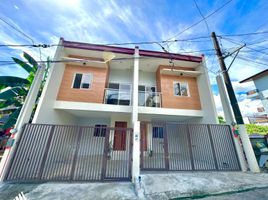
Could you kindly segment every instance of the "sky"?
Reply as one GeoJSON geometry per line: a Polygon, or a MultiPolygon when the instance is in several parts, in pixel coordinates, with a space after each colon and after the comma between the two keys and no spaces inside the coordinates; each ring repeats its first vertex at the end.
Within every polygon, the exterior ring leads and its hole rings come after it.
{"type": "MultiPolygon", "coordinates": [[[[248,46],[241,49],[229,72],[243,116],[252,116],[258,107],[262,106],[260,101],[253,101],[246,98],[246,92],[254,88],[253,82],[240,84],[239,81],[268,68],[268,50],[266,46],[268,42],[267,34],[258,34],[242,36],[230,36],[236,34],[251,33],[268,31],[268,0],[233,0],[213,15],[205,20],[180,34],[179,33],[202,19],[201,13],[205,17],[230,0],[196,0],[196,5],[194,0],[137,0],[133,1],[111,0],[0,0],[0,17],[17,29],[24,33],[24,35],[0,20],[0,44],[45,44],[57,44],[61,36],[67,40],[101,44],[149,41],[163,41],[171,38],[180,40],[192,38],[201,38],[196,40],[170,43],[164,47],[170,52],[178,53],[190,52],[195,55],[205,54],[207,66],[218,114],[223,115],[222,108],[215,78],[220,70],[217,58],[213,49],[213,44],[208,35],[213,31],[218,35],[223,35],[220,39],[220,45],[224,53],[229,53],[246,43],[248,46]]],[[[28,74],[17,65],[1,62],[9,60],[13,57],[21,58],[24,50],[38,60],[44,60],[48,57],[53,58],[55,51],[55,47],[41,49],[41,56],[38,48],[20,47],[0,47],[0,76],[15,76],[24,77],[28,74]]],[[[163,51],[159,45],[154,44],[150,45],[140,45],[140,49],[145,49],[163,51]]],[[[225,60],[228,67],[232,60],[232,56],[225,60]]],[[[129,48],[135,45],[128,45],[129,48]]]]}

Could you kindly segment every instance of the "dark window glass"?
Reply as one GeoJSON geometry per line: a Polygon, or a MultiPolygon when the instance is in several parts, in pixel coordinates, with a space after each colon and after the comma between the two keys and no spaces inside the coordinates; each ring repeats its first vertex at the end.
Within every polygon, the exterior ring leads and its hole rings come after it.
{"type": "Polygon", "coordinates": [[[94,132],[94,136],[97,137],[105,137],[106,131],[106,129],[107,125],[102,125],[96,124],[95,127],[94,132]]]}
{"type": "Polygon", "coordinates": [[[138,88],[139,91],[145,91],[145,86],[139,85],[138,88]]]}
{"type": "Polygon", "coordinates": [[[162,127],[153,127],[153,138],[163,138],[164,136],[164,128],[162,127]]]}
{"type": "Polygon", "coordinates": [[[115,83],[109,83],[109,88],[114,89],[119,89],[119,84],[115,83]]]}
{"type": "Polygon", "coordinates": [[[73,85],[73,88],[78,88],[79,89],[81,84],[82,76],[82,74],[77,74],[76,73],[75,78],[73,85]]]}

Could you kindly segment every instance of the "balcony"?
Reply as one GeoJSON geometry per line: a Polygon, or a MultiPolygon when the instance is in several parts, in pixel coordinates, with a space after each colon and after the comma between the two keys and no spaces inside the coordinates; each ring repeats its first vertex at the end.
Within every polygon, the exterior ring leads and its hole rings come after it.
{"type": "Polygon", "coordinates": [[[139,91],[139,100],[138,104],[139,106],[152,107],[159,107],[157,108],[161,107],[161,93],[159,92],[151,92],[139,91]]]}
{"type": "MultiPolygon", "coordinates": [[[[104,104],[120,105],[124,105],[128,106],[132,104],[131,99],[131,91],[127,90],[123,90],[107,88],[105,90],[104,100],[104,104]]],[[[151,92],[139,91],[139,95],[138,97],[139,99],[138,104],[139,106],[150,107],[161,107],[161,93],[157,92],[151,92]]]]}
{"type": "Polygon", "coordinates": [[[127,106],[131,105],[131,91],[129,90],[122,90],[116,89],[106,88],[104,92],[105,92],[104,97],[104,104],[121,105],[127,105],[127,106]]]}
{"type": "Polygon", "coordinates": [[[251,90],[247,92],[247,98],[256,99],[260,99],[259,89],[258,91],[258,89],[253,89],[255,90],[251,90]]]}

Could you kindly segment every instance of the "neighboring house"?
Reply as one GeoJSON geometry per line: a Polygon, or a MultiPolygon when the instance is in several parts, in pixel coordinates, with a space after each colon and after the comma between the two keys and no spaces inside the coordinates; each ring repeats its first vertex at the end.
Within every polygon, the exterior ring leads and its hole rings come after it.
{"type": "Polygon", "coordinates": [[[247,98],[249,98],[255,100],[261,100],[263,107],[261,107],[257,108],[257,112],[253,114],[255,115],[254,116],[250,116],[249,119],[250,123],[266,124],[268,123],[268,119],[267,115],[268,111],[268,69],[265,70],[260,72],[256,74],[241,81],[240,82],[240,83],[244,83],[248,82],[253,81],[256,88],[257,89],[252,90],[247,92],[247,98]]]}
{"type": "Polygon", "coordinates": [[[140,170],[215,170],[219,171],[234,170],[240,170],[230,128],[226,125],[217,125],[217,115],[205,63],[204,57],[145,50],[141,50],[137,47],[133,48],[125,48],[68,41],[61,39],[54,59],[55,63],[51,68],[32,122],[25,127],[14,161],[6,178],[8,180],[31,180],[35,179],[52,180],[104,180],[137,178],[140,170]]]}

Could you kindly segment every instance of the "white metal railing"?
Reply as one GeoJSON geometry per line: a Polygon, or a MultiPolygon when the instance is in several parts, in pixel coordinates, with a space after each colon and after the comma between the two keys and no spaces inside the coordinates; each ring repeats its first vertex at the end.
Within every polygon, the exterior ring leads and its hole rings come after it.
{"type": "Polygon", "coordinates": [[[152,107],[159,107],[163,106],[161,104],[162,99],[161,97],[161,93],[159,92],[151,92],[139,91],[139,106],[152,107]]]}

